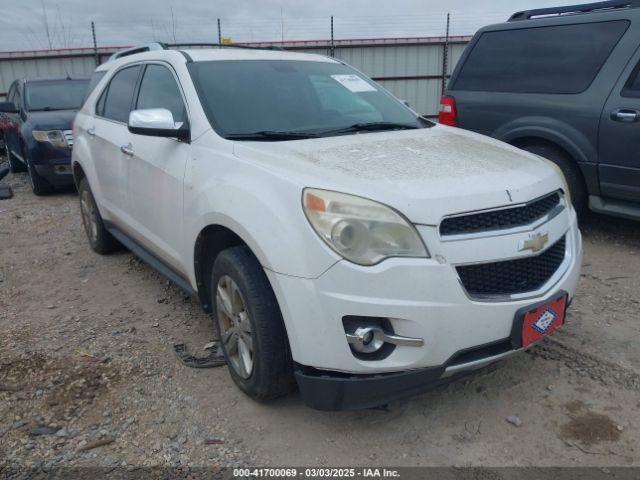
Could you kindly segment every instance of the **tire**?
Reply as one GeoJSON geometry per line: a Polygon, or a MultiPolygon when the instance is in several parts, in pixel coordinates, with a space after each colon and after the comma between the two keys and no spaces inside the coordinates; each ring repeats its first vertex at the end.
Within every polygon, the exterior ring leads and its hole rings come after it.
{"type": "Polygon", "coordinates": [[[587,211],[588,207],[588,199],[586,186],[584,178],[576,162],[569,156],[559,148],[549,145],[538,143],[533,143],[519,146],[524,150],[540,156],[553,162],[560,168],[564,175],[571,195],[573,205],[579,217],[583,217],[587,211]]]}
{"type": "Polygon", "coordinates": [[[294,389],[292,362],[288,340],[281,313],[275,296],[262,266],[247,247],[239,246],[222,251],[215,260],[211,274],[211,296],[214,313],[214,322],[232,379],[241,390],[255,400],[264,401],[286,395],[294,389]],[[229,300],[225,309],[224,305],[224,293],[229,300]],[[250,357],[250,369],[247,361],[250,357]],[[224,312],[232,312],[231,316],[224,312]]]}
{"type": "Polygon", "coordinates": [[[81,213],[84,227],[91,248],[98,254],[105,255],[118,249],[119,245],[117,241],[105,227],[103,221],[88,183],[87,179],[83,178],[80,182],[78,189],[81,213]]]}
{"type": "Polygon", "coordinates": [[[33,193],[38,196],[42,196],[51,193],[52,189],[51,185],[44,179],[40,176],[30,160],[23,151],[23,157],[27,163],[27,169],[30,181],[30,183],[33,193]]]}
{"type": "Polygon", "coordinates": [[[26,166],[11,153],[6,139],[4,141],[5,154],[10,167],[10,173],[18,173],[27,171],[26,166]]]}

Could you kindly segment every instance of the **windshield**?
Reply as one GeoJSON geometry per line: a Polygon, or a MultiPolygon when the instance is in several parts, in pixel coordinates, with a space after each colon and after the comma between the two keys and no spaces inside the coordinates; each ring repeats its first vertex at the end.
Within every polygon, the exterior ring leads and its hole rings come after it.
{"type": "MultiPolygon", "coordinates": [[[[426,124],[403,104],[371,81],[351,68],[338,63],[305,61],[257,60],[244,61],[215,61],[191,63],[189,68],[202,104],[211,124],[220,135],[230,138],[237,138],[259,132],[309,134],[313,136],[324,136],[349,133],[356,126],[375,124],[382,129],[392,130],[396,124],[403,128],[422,128],[426,124]]],[[[283,135],[281,139],[296,139],[283,135]]],[[[272,134],[271,139],[279,139],[272,134]]]]}
{"type": "Polygon", "coordinates": [[[27,83],[25,91],[26,93],[26,107],[28,111],[47,110],[78,110],[82,105],[88,85],[88,80],[61,80],[57,81],[35,82],[27,83]]]}

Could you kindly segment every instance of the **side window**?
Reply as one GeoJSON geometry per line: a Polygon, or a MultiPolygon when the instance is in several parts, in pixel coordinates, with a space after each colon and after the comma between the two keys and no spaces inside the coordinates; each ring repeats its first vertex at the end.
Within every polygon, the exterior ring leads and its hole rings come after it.
{"type": "Polygon", "coordinates": [[[614,21],[569,25],[490,31],[483,34],[471,51],[452,89],[457,90],[514,93],[575,94],[584,92],[591,84],[630,25],[628,20],[614,21]]]}
{"type": "Polygon", "coordinates": [[[625,97],[640,98],[640,64],[634,69],[634,70],[629,79],[622,92],[622,96],[625,97]]]}
{"type": "Polygon", "coordinates": [[[104,116],[104,108],[105,102],[109,88],[108,84],[104,89],[96,105],[96,112],[95,110],[96,115],[100,116],[104,116]]]}
{"type": "Polygon", "coordinates": [[[84,99],[85,100],[89,97],[96,87],[97,85],[100,81],[105,76],[106,72],[107,71],[102,71],[98,72],[94,72],[92,75],[90,80],[85,94],[84,99]]]}
{"type": "Polygon", "coordinates": [[[142,109],[163,108],[168,109],[172,114],[175,122],[186,122],[186,110],[180,90],[172,73],[167,67],[155,64],[149,64],[144,73],[139,92],[136,109],[142,109]]]}
{"type": "Polygon", "coordinates": [[[102,110],[102,115],[106,118],[125,123],[127,123],[132,104],[134,92],[140,70],[140,66],[134,66],[118,71],[111,80],[108,89],[102,94],[105,96],[104,103],[102,110]]]}

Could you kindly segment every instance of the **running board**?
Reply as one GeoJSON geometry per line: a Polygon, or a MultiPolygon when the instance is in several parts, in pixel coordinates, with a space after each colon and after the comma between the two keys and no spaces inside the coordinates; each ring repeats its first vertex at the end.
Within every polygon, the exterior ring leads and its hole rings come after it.
{"type": "Polygon", "coordinates": [[[589,198],[589,205],[590,209],[597,213],[610,215],[633,220],[640,220],[640,203],[636,203],[610,199],[592,195],[589,198]]]}
{"type": "Polygon", "coordinates": [[[190,295],[198,298],[198,293],[194,290],[186,279],[165,263],[118,229],[110,225],[105,228],[122,244],[141,260],[156,270],[169,280],[177,285],[184,290],[190,295]]]}

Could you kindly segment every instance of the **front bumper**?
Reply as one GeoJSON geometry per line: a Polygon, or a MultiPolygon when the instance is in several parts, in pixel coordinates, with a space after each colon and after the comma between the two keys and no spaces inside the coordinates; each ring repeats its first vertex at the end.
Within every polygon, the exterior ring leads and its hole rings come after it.
{"type": "Polygon", "coordinates": [[[70,160],[65,158],[64,161],[53,162],[50,164],[44,164],[34,165],[36,172],[50,184],[56,187],[66,187],[74,185],[74,182],[70,160]]]}
{"type": "MultiPolygon", "coordinates": [[[[416,370],[396,373],[365,375],[350,375],[324,371],[296,365],[295,376],[304,402],[309,406],[316,409],[326,411],[356,410],[376,407],[403,398],[425,392],[440,385],[446,384],[514,354],[524,351],[535,344],[522,349],[522,320],[527,311],[543,306],[545,302],[540,302],[533,306],[527,307],[516,313],[509,338],[457,352],[443,365],[416,370]]],[[[567,297],[568,293],[561,291],[556,293],[556,297],[567,297]]],[[[566,310],[564,314],[566,320],[566,310]]]]}
{"type": "Polygon", "coordinates": [[[516,352],[518,348],[504,343],[511,338],[515,316],[521,309],[550,300],[562,291],[572,300],[579,278],[582,259],[582,242],[574,211],[567,211],[535,230],[549,234],[551,245],[566,234],[567,256],[557,272],[541,290],[500,301],[480,301],[469,296],[461,284],[455,266],[472,260],[495,261],[518,257],[517,245],[531,235],[529,231],[512,235],[475,239],[456,244],[438,241],[436,227],[418,227],[432,254],[432,259],[390,259],[374,267],[362,267],[341,260],[317,279],[306,279],[267,271],[282,311],[297,372],[296,376],[304,399],[312,406],[325,409],[362,408],[422,391],[467,371],[479,368],[516,352]],[[423,347],[397,347],[386,359],[367,361],[353,355],[346,338],[343,322],[345,316],[389,318],[396,336],[424,339],[423,347]],[[476,350],[489,346],[483,354],[464,362],[455,360],[459,353],[476,350]],[[501,345],[497,350],[491,346],[501,345]]]}

